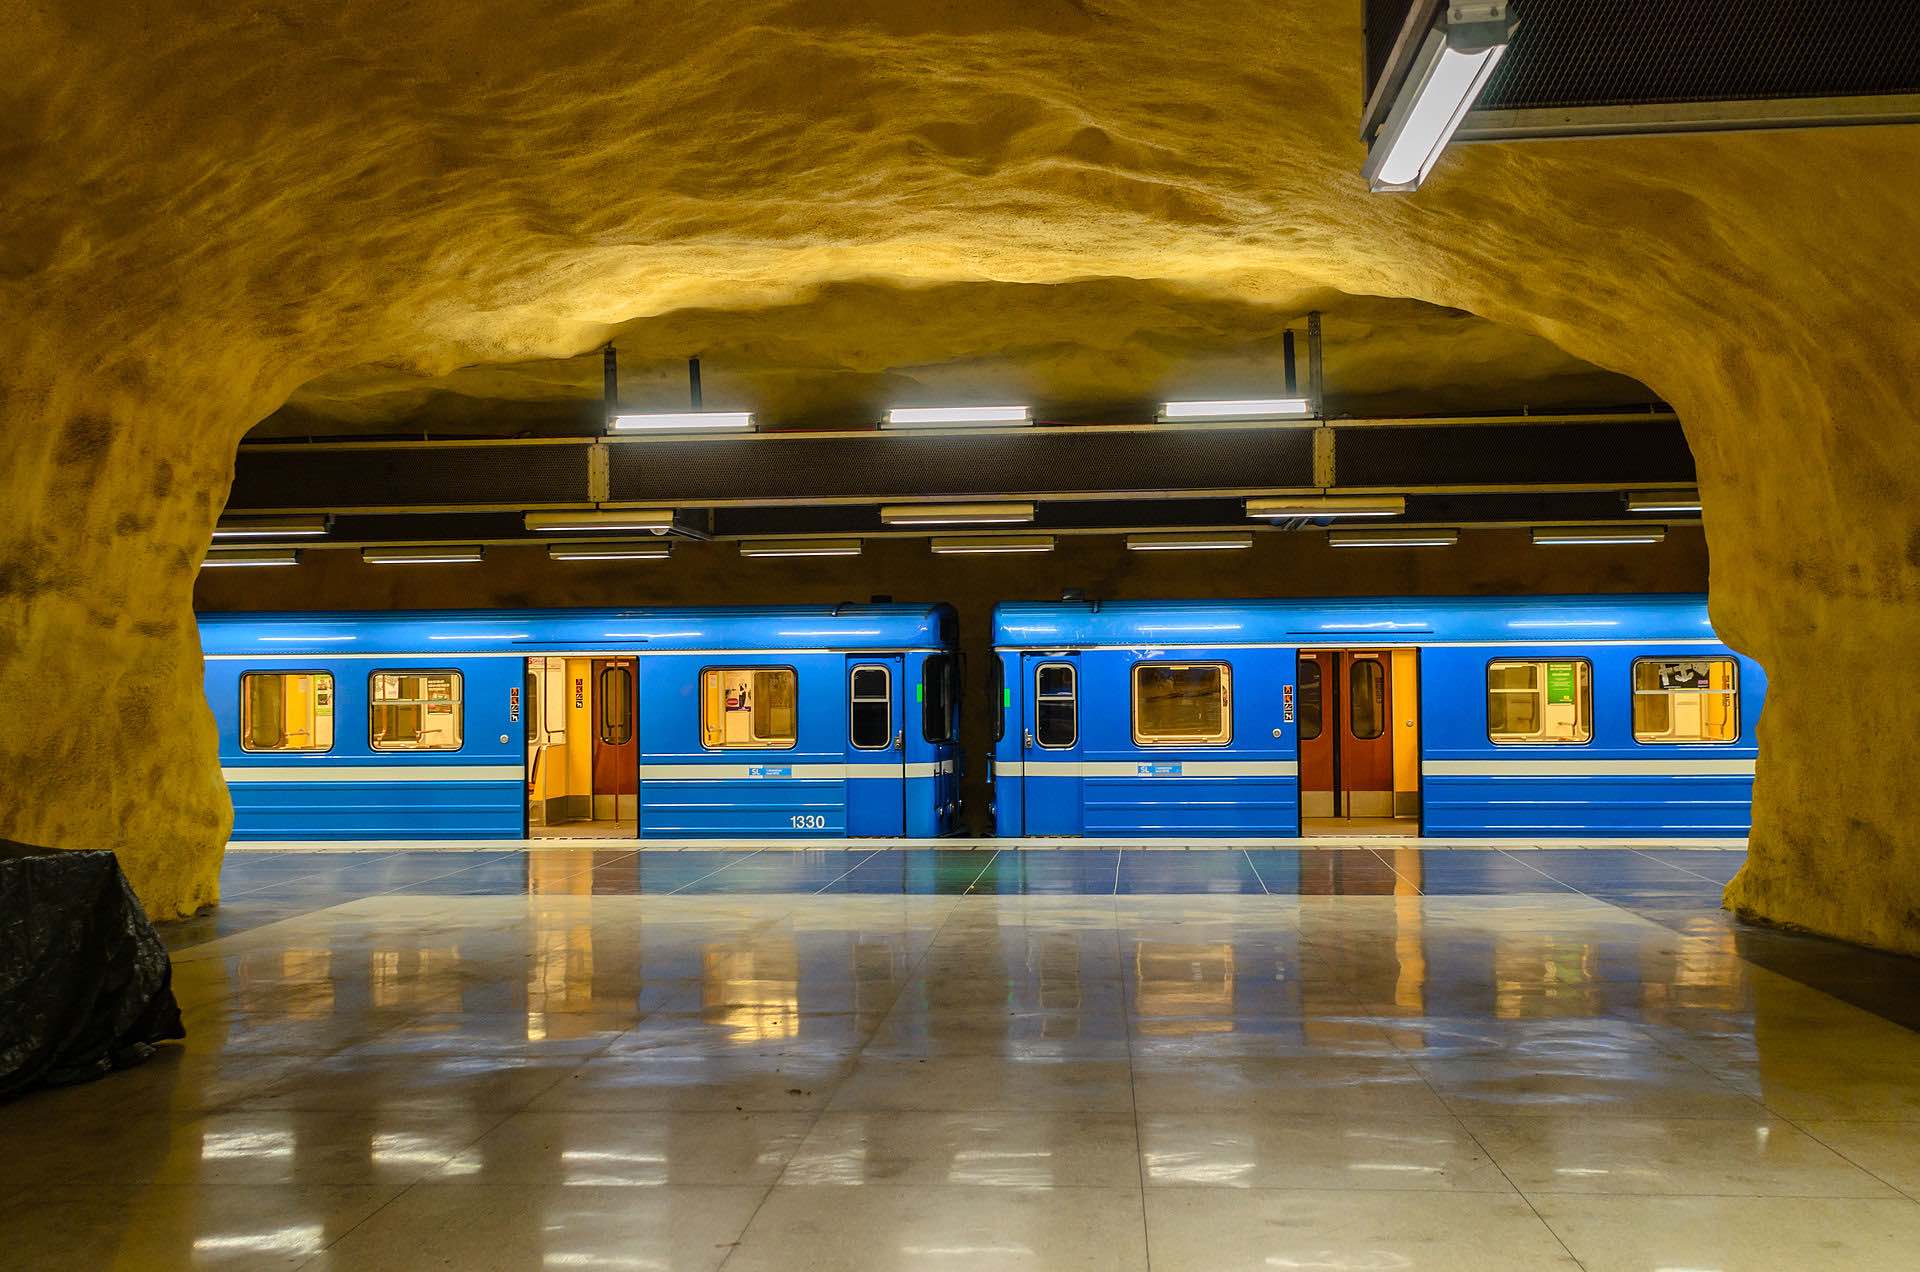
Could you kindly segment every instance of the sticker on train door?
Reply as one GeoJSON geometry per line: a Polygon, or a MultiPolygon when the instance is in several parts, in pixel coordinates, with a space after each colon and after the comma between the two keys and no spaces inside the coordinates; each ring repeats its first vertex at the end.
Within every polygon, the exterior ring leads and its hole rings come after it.
{"type": "Polygon", "coordinates": [[[1283,723],[1293,723],[1295,718],[1294,689],[1293,684],[1284,684],[1282,688],[1283,710],[1283,723]]]}

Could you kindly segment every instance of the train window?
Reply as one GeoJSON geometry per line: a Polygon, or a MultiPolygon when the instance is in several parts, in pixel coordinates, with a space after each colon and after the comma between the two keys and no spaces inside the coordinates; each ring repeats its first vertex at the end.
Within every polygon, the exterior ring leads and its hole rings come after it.
{"type": "Polygon", "coordinates": [[[1349,731],[1356,740],[1372,740],[1380,737],[1385,730],[1385,681],[1383,667],[1377,658],[1357,658],[1350,663],[1349,706],[1349,731]]]}
{"type": "Polygon", "coordinates": [[[1194,664],[1142,662],[1133,667],[1133,732],[1135,744],[1145,746],[1188,745],[1223,745],[1231,740],[1231,669],[1223,664],[1194,664]]]}
{"type": "Polygon", "coordinates": [[[1052,749],[1071,748],[1077,740],[1077,679],[1074,665],[1065,663],[1043,663],[1035,669],[1035,741],[1040,747],[1052,749]]]}
{"type": "Polygon", "coordinates": [[[1590,741],[1592,734],[1591,664],[1585,660],[1494,660],[1487,665],[1487,712],[1489,740],[1502,744],[1578,744],[1590,741]]]}
{"type": "Polygon", "coordinates": [[[633,678],[631,669],[623,666],[607,666],[602,669],[599,679],[599,735],[601,743],[611,746],[625,746],[631,741],[633,726],[633,678]]]}
{"type": "Polygon", "coordinates": [[[923,737],[930,743],[941,744],[953,741],[953,730],[955,691],[955,669],[953,656],[948,653],[928,656],[923,666],[923,688],[922,699],[923,737]]]}
{"type": "Polygon", "coordinates": [[[1008,710],[1010,703],[1005,684],[1005,672],[1002,660],[996,653],[990,662],[990,695],[993,706],[994,728],[993,739],[996,743],[1004,738],[1008,710]]]}
{"type": "Polygon", "coordinates": [[[1633,662],[1633,720],[1635,740],[1641,743],[1691,743],[1735,741],[1739,728],[1737,664],[1733,658],[1685,659],[1638,658],[1633,662]]]}
{"type": "Polygon", "coordinates": [[[291,672],[287,673],[248,673],[241,675],[241,745],[245,751],[324,752],[332,750],[334,738],[334,690],[332,674],[321,672],[291,672]]]}
{"type": "Polygon", "coordinates": [[[850,703],[850,739],[853,746],[860,749],[878,750],[890,747],[893,741],[892,700],[889,668],[879,665],[860,665],[850,671],[849,695],[850,703]]]}
{"type": "Polygon", "coordinates": [[[463,743],[463,677],[454,671],[374,672],[370,679],[370,743],[374,750],[458,750],[463,743]]]}
{"type": "Polygon", "coordinates": [[[1319,737],[1322,730],[1322,669],[1318,660],[1302,658],[1298,664],[1298,740],[1310,741],[1319,737]]]}
{"type": "Polygon", "coordinates": [[[708,749],[789,749],[797,741],[797,676],[792,668],[707,668],[701,672],[701,697],[702,745],[708,749]]]}

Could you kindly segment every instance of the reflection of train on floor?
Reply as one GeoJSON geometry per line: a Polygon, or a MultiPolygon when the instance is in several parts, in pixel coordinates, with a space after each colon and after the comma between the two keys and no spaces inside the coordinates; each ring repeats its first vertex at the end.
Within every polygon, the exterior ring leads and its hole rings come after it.
{"type": "Polygon", "coordinates": [[[958,674],[953,612],[945,606],[846,605],[829,607],[202,616],[208,694],[219,728],[222,765],[235,804],[235,839],[275,840],[595,837],[938,836],[953,832],[959,805],[957,750],[958,674]]]}
{"type": "Polygon", "coordinates": [[[1002,709],[993,751],[996,827],[1001,835],[1165,836],[1288,836],[1321,832],[1461,836],[1743,836],[1747,831],[1764,673],[1713,636],[1702,597],[1545,597],[1540,598],[1004,604],[995,611],[995,672],[1002,709]]]}
{"type": "MultiPolygon", "coordinates": [[[[1281,838],[1326,832],[1455,836],[1741,836],[1747,830],[1763,672],[1714,638],[1699,597],[1008,603],[995,612],[992,765],[995,830],[1002,836],[1281,838]]],[[[208,686],[241,840],[937,837],[959,830],[959,699],[962,676],[949,607],[876,604],[821,607],[203,616],[208,686]]]]}

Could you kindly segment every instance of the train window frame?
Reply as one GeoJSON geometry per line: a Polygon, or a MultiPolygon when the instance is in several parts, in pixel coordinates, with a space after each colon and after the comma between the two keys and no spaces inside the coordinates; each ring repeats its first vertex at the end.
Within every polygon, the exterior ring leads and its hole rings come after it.
{"type": "Polygon", "coordinates": [[[1034,745],[1039,749],[1056,750],[1071,750],[1078,745],[1078,668],[1075,662],[1064,660],[1049,660],[1035,663],[1033,681],[1034,692],[1032,717],[1034,745]],[[1042,740],[1039,713],[1041,702],[1070,702],[1073,728],[1071,736],[1065,742],[1051,743],[1042,740]],[[1042,695],[1040,691],[1040,676],[1051,668],[1062,668],[1067,671],[1070,681],[1069,691],[1065,694],[1042,695]]]}
{"type": "MultiPolygon", "coordinates": [[[[317,668],[261,668],[241,671],[237,685],[237,694],[239,710],[238,733],[241,750],[246,753],[318,755],[333,752],[339,736],[337,679],[333,671],[317,668]],[[269,676],[279,678],[291,676],[310,676],[317,680],[324,679],[329,700],[329,715],[333,723],[327,746],[297,747],[288,746],[258,747],[249,744],[251,717],[248,680],[256,676],[269,676]]],[[[283,711],[280,732],[282,740],[287,736],[283,711]]]]}
{"type": "Polygon", "coordinates": [[[708,751],[794,750],[797,746],[801,712],[798,688],[799,677],[797,668],[790,664],[711,664],[700,667],[696,679],[697,723],[701,748],[708,751]],[[783,742],[772,742],[756,737],[745,743],[728,743],[723,741],[717,745],[708,743],[706,679],[708,675],[732,672],[760,673],[782,671],[793,679],[793,734],[783,742]]]}
{"type": "Polygon", "coordinates": [[[943,651],[926,655],[921,665],[922,705],[921,716],[923,740],[932,745],[952,745],[956,740],[957,731],[954,720],[959,696],[957,658],[952,652],[943,651]],[[933,677],[929,671],[937,665],[941,670],[944,698],[938,718],[935,714],[936,701],[932,691],[933,677]],[[928,730],[928,724],[937,718],[941,720],[941,729],[938,736],[928,730]]]}
{"type": "Polygon", "coordinates": [[[1325,699],[1325,674],[1317,657],[1298,656],[1296,662],[1296,729],[1297,743],[1317,740],[1324,733],[1325,699]],[[1310,667],[1314,679],[1313,710],[1313,731],[1307,732],[1307,696],[1306,672],[1310,667]]]}
{"type": "Polygon", "coordinates": [[[1348,736],[1357,741],[1376,741],[1388,733],[1390,713],[1385,709],[1389,692],[1390,668],[1378,655],[1351,655],[1348,660],[1349,679],[1346,688],[1347,715],[1346,728],[1348,736]],[[1355,688],[1355,678],[1362,666],[1371,666],[1376,670],[1375,684],[1377,692],[1373,697],[1378,727],[1375,732],[1363,734],[1357,727],[1355,710],[1361,699],[1355,688]]]}
{"type": "Polygon", "coordinates": [[[886,663],[864,662],[850,665],[848,669],[848,743],[855,750],[874,752],[892,749],[895,741],[894,707],[891,667],[886,663]],[[859,734],[855,724],[855,710],[858,703],[880,702],[886,709],[886,725],[882,741],[876,744],[864,744],[859,741],[859,734]],[[860,673],[867,671],[879,671],[883,678],[883,689],[880,697],[860,697],[856,692],[856,683],[860,673]]]}
{"type": "Polygon", "coordinates": [[[1572,658],[1527,656],[1489,658],[1485,664],[1483,685],[1486,736],[1490,745],[1507,747],[1522,746],[1567,747],[1592,746],[1595,737],[1594,676],[1592,659],[1583,657],[1572,658]],[[1586,733],[1582,737],[1557,739],[1528,735],[1495,736],[1493,726],[1492,703],[1495,692],[1515,694],[1524,692],[1535,695],[1540,699],[1542,726],[1544,730],[1544,709],[1547,690],[1544,682],[1530,690],[1496,690],[1492,683],[1493,669],[1504,664],[1533,664],[1543,668],[1552,663],[1572,663],[1584,673],[1576,673],[1576,722],[1584,721],[1586,733]]]}
{"type": "Polygon", "coordinates": [[[464,673],[457,669],[445,667],[399,668],[389,667],[369,671],[367,678],[367,733],[369,749],[376,752],[451,753],[465,750],[464,673]],[[452,745],[424,746],[383,742],[376,739],[374,725],[375,713],[379,708],[411,705],[425,707],[442,703],[451,706],[456,742],[452,745]],[[376,683],[381,676],[424,678],[430,676],[448,676],[452,678],[453,696],[449,699],[378,699],[375,693],[376,683]]]}
{"type": "Polygon", "coordinates": [[[1737,745],[1742,735],[1739,660],[1731,655],[1716,654],[1704,657],[1657,655],[1635,656],[1629,668],[1629,724],[1636,745],[1709,747],[1737,745]],[[1727,698],[1727,717],[1734,729],[1728,738],[1676,738],[1643,735],[1639,719],[1639,704],[1643,697],[1664,698],[1667,702],[1671,728],[1673,699],[1678,695],[1708,696],[1717,695],[1727,698]],[[1639,685],[1639,672],[1641,665],[1662,663],[1725,663],[1731,674],[1729,687],[1725,689],[1642,689],[1639,685]]]}
{"type": "Polygon", "coordinates": [[[1214,748],[1231,746],[1234,734],[1232,672],[1232,663],[1223,660],[1181,661],[1142,659],[1133,663],[1129,676],[1130,694],[1130,723],[1134,745],[1143,748],[1214,748]],[[1220,674],[1214,690],[1219,700],[1222,731],[1206,735],[1145,735],[1141,726],[1141,676],[1144,671],[1212,670],[1220,674]]]}
{"type": "Polygon", "coordinates": [[[622,747],[632,743],[635,729],[636,703],[636,684],[635,669],[622,663],[609,663],[602,667],[596,681],[597,726],[595,735],[603,746],[622,747]],[[607,676],[617,674],[625,679],[628,710],[620,721],[625,730],[625,736],[617,740],[609,735],[608,726],[610,717],[606,714],[607,688],[607,676]]]}
{"type": "Polygon", "coordinates": [[[992,657],[989,676],[990,681],[989,688],[993,706],[994,724],[993,741],[998,744],[1005,736],[1007,719],[1011,705],[1006,689],[1006,672],[1004,660],[997,651],[992,657]]]}

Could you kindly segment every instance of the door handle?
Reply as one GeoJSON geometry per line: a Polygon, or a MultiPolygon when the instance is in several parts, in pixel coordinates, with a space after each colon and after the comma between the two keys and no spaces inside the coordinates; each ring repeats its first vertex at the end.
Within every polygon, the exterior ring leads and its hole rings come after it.
{"type": "Polygon", "coordinates": [[[899,729],[896,733],[893,743],[893,749],[904,751],[904,731],[899,729]]]}
{"type": "Polygon", "coordinates": [[[1031,730],[1026,730],[1023,734],[1024,747],[1031,750],[1034,746],[1034,740],[1031,730]]]}

